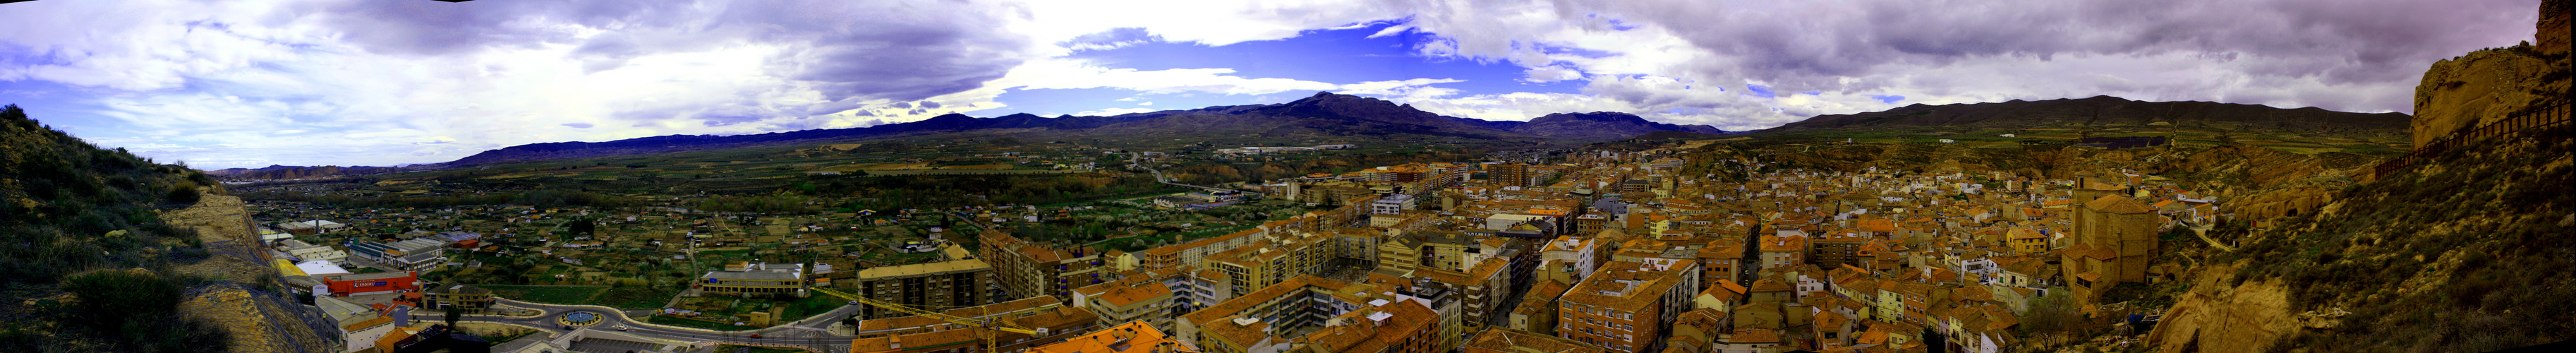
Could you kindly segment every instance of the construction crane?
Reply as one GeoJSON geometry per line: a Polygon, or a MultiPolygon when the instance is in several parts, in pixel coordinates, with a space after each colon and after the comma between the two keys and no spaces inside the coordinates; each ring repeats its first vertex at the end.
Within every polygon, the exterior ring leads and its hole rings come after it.
{"type": "Polygon", "coordinates": [[[959,317],[901,304],[873,299],[823,288],[809,288],[809,290],[830,295],[863,304],[897,311],[913,315],[927,317],[980,329],[976,331],[978,338],[984,342],[986,347],[985,353],[999,353],[998,346],[997,331],[1031,335],[1032,339],[1046,336],[1048,328],[1025,328],[1003,319],[1002,315],[988,315],[978,318],[959,317]]]}

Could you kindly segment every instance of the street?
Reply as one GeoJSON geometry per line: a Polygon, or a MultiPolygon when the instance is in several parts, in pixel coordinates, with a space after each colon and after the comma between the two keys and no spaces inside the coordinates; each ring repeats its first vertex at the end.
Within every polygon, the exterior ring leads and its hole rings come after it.
{"type": "MultiPolygon", "coordinates": [[[[838,320],[854,313],[858,307],[846,305],[796,322],[769,328],[743,331],[719,331],[645,323],[627,318],[623,311],[601,306],[541,304],[499,298],[495,305],[537,310],[544,313],[533,317],[517,317],[493,315],[466,315],[459,322],[473,322],[496,323],[532,328],[556,335],[567,333],[566,326],[556,320],[563,315],[576,312],[587,312],[601,316],[600,322],[585,327],[597,330],[613,330],[621,325],[630,328],[624,333],[657,337],[680,341],[709,341],[728,344],[768,346],[793,346],[825,352],[847,351],[849,342],[857,336],[834,335],[826,329],[838,320]],[[755,333],[764,337],[749,338],[755,333]]],[[[425,314],[417,312],[411,318],[416,322],[442,322],[443,318],[436,314],[425,314]]]]}

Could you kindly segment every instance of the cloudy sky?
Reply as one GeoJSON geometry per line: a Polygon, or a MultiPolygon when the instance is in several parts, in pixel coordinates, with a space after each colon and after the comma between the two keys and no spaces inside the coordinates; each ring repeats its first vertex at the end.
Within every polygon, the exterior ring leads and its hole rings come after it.
{"type": "Polygon", "coordinates": [[[1324,91],[1385,98],[1450,116],[1519,121],[1554,112],[1619,111],[1673,123],[1710,124],[1731,130],[1764,128],[1820,114],[1868,112],[1906,105],[2115,96],[2143,100],[2198,100],[2367,112],[2410,112],[2413,88],[2428,64],[2474,50],[2531,40],[2538,0],[2136,0],[1498,1],[1431,0],[1153,1],[569,1],[493,0],[453,3],[419,0],[54,0],[0,4],[0,103],[17,103],[38,119],[91,141],[204,168],[286,165],[386,165],[451,161],[487,149],[537,142],[607,140],[673,134],[738,134],[904,122],[952,112],[987,117],[1016,113],[1093,115],[1286,101],[1324,91]]]}

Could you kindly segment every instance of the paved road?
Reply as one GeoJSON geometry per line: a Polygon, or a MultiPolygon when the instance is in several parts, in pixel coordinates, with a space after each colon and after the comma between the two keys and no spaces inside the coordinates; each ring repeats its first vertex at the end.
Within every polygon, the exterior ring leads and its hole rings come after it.
{"type": "MultiPolygon", "coordinates": [[[[607,307],[587,305],[563,305],[532,303],[500,298],[495,305],[538,310],[544,313],[533,317],[516,317],[493,315],[468,315],[459,320],[465,322],[483,322],[508,324],[533,328],[557,335],[569,332],[557,319],[563,315],[575,312],[588,312],[602,317],[601,322],[587,327],[602,330],[613,330],[621,325],[629,328],[626,333],[643,335],[681,341],[709,341],[740,345],[793,346],[825,352],[847,351],[849,342],[856,337],[832,334],[826,329],[839,319],[855,313],[858,307],[846,305],[790,324],[761,329],[741,331],[720,331],[645,323],[628,318],[622,311],[607,307]],[[760,334],[762,338],[749,338],[750,334],[760,334]]],[[[412,321],[444,321],[439,314],[415,313],[412,321]]]]}

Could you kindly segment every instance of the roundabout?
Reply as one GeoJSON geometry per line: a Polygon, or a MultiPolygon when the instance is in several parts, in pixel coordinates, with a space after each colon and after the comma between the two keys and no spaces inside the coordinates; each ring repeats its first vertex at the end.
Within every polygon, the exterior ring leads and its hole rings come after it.
{"type": "Polygon", "coordinates": [[[564,314],[558,317],[558,322],[568,326],[587,326],[599,324],[603,317],[595,313],[578,311],[564,314]]]}

